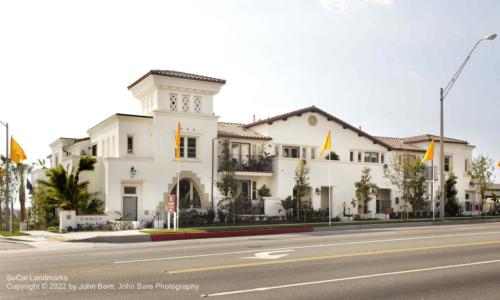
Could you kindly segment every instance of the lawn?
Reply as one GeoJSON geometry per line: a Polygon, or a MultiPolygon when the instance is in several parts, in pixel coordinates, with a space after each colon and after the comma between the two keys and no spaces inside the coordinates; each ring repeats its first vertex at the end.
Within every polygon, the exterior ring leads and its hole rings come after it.
{"type": "Polygon", "coordinates": [[[7,231],[0,231],[0,235],[3,236],[7,237],[14,236],[25,236],[30,234],[28,234],[23,232],[17,231],[11,233],[7,231]]]}
{"type": "MultiPolygon", "coordinates": [[[[181,233],[189,233],[212,232],[228,231],[249,230],[265,229],[288,228],[319,227],[328,227],[328,222],[320,222],[318,223],[288,223],[284,224],[240,225],[226,226],[222,225],[206,227],[190,227],[182,228],[177,232],[171,229],[145,229],[140,232],[150,234],[181,233]]],[[[425,219],[411,219],[404,221],[400,219],[382,220],[365,220],[355,221],[333,222],[331,226],[339,226],[381,224],[408,223],[428,222],[432,222],[432,219],[427,218],[425,219]]],[[[472,220],[489,219],[496,219],[500,222],[500,217],[484,217],[475,216],[471,217],[455,217],[445,219],[448,221],[472,220]]],[[[440,220],[436,218],[435,223],[440,223],[440,220]]]]}

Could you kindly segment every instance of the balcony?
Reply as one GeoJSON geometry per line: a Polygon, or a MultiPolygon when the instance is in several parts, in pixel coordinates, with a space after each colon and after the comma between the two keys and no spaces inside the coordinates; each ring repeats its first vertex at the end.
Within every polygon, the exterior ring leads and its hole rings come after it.
{"type": "MultiPolygon", "coordinates": [[[[230,159],[229,162],[234,171],[247,172],[260,172],[271,173],[273,172],[272,165],[272,157],[264,157],[256,155],[230,155],[230,159]]],[[[218,163],[219,171],[221,171],[221,167],[228,161],[222,156],[218,156],[218,163]]]]}

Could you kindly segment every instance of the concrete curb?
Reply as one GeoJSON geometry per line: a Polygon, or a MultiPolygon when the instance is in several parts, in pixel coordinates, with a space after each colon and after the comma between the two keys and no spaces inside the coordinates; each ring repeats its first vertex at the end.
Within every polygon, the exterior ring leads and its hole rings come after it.
{"type": "Polygon", "coordinates": [[[314,228],[310,227],[302,227],[298,228],[282,228],[268,229],[250,230],[228,231],[205,232],[191,233],[176,233],[154,234],[150,235],[151,237],[151,241],[161,241],[180,240],[191,239],[214,238],[228,237],[251,236],[259,235],[278,234],[295,233],[312,232],[314,228]]]}

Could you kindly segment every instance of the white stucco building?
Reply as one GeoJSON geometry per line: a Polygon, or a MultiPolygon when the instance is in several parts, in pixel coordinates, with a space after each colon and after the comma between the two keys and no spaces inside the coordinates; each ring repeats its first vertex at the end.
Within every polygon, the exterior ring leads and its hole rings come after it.
{"type": "MultiPolygon", "coordinates": [[[[373,136],[314,106],[298,110],[248,124],[239,124],[218,122],[218,118],[213,109],[217,94],[226,81],[221,79],[172,71],[152,70],[127,87],[143,109],[139,115],[115,114],[90,128],[86,138],[59,138],[51,144],[51,165],[74,163],[82,155],[93,155],[97,157],[98,163],[94,172],[85,174],[83,179],[91,181],[90,190],[100,192],[107,212],[121,214],[129,219],[138,221],[149,220],[158,212],[164,212],[164,194],[175,194],[176,176],[176,165],[174,149],[176,123],[181,123],[181,199],[185,199],[183,206],[203,209],[216,206],[220,196],[215,185],[217,178],[221,141],[228,139],[230,143],[230,151],[236,165],[242,201],[249,203],[249,213],[264,213],[256,206],[257,190],[266,184],[272,196],[265,199],[265,213],[271,215],[279,213],[279,200],[292,194],[295,170],[300,160],[305,159],[310,169],[310,187],[304,198],[316,209],[328,207],[328,161],[317,157],[326,132],[331,129],[333,150],[338,154],[339,160],[332,161],[332,182],[333,216],[343,216],[344,206],[351,212],[357,212],[350,204],[355,195],[354,181],[359,181],[363,167],[370,167],[373,181],[380,188],[366,211],[374,217],[384,217],[384,208],[391,207],[397,212],[402,202],[396,189],[390,185],[383,175],[389,161],[397,154],[423,155],[433,136],[427,135],[399,138],[373,136]]],[[[466,171],[467,165],[472,158],[473,146],[462,140],[445,138],[446,171],[452,170],[458,176],[458,199],[465,209],[465,214],[474,213],[475,194],[470,186],[466,171]]],[[[439,154],[439,137],[436,137],[436,158],[439,154]]],[[[437,171],[439,162],[437,158],[435,164],[437,171]]],[[[436,180],[435,194],[439,185],[436,180]]]]}

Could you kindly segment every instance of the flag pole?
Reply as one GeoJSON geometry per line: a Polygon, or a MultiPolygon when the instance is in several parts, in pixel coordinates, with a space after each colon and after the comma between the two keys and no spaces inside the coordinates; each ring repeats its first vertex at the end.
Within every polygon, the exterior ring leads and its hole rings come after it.
{"type": "Polygon", "coordinates": [[[329,195],[329,226],[331,226],[332,213],[331,196],[331,149],[329,152],[329,153],[328,173],[329,173],[329,185],[328,187],[329,193],[328,197],[329,195]]]}
{"type": "Polygon", "coordinates": [[[431,193],[432,211],[432,215],[433,223],[435,220],[435,210],[434,193],[434,167],[433,160],[431,160],[431,193]]]}
{"type": "MultiPolygon", "coordinates": [[[[13,214],[14,206],[13,207],[14,199],[16,198],[12,197],[10,200],[11,207],[10,212],[10,233],[14,232],[13,231],[13,224],[14,212],[13,214]]],[[[10,154],[9,155],[9,161],[12,158],[10,154]]],[[[12,144],[10,150],[12,151],[12,144]]],[[[11,137],[11,143],[12,141],[12,135],[11,137]]]]}
{"type": "MultiPolygon", "coordinates": [[[[6,189],[5,187],[6,193],[6,200],[7,210],[10,199],[10,193],[9,188],[10,182],[10,169],[9,164],[10,160],[9,145],[9,126],[7,122],[4,124],[6,128],[6,178],[5,183],[6,181],[6,189]]],[[[12,233],[12,208],[11,210],[9,226],[9,232],[12,233]]]]}
{"type": "MultiPolygon", "coordinates": [[[[175,227],[178,232],[179,228],[179,215],[180,197],[180,159],[178,159],[177,162],[177,184],[176,197],[177,201],[176,210],[176,218],[175,222],[176,222],[175,227]]],[[[180,149],[177,150],[180,151],[180,149]]]]}

